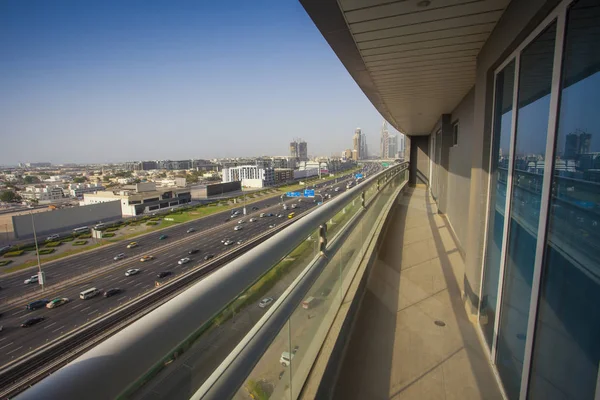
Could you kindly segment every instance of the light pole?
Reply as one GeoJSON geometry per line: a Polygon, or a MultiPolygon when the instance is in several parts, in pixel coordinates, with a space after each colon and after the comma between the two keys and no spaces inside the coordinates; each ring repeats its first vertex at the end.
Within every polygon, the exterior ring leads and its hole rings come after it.
{"type": "Polygon", "coordinates": [[[30,211],[33,232],[37,258],[39,275],[39,280],[42,286],[42,291],[44,291],[44,278],[42,274],[40,255],[39,250],[37,238],[34,221],[34,217],[32,211],[30,211]]]}

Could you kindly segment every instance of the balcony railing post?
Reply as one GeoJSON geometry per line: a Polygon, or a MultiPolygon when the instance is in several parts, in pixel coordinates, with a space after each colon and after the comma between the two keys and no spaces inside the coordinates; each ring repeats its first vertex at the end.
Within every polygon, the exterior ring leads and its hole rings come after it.
{"type": "Polygon", "coordinates": [[[361,204],[362,208],[366,210],[365,195],[365,191],[362,191],[361,194],[361,204]]]}
{"type": "Polygon", "coordinates": [[[327,240],[327,225],[326,223],[322,223],[319,227],[319,247],[320,255],[324,256],[326,255],[325,250],[326,252],[327,240]]]}

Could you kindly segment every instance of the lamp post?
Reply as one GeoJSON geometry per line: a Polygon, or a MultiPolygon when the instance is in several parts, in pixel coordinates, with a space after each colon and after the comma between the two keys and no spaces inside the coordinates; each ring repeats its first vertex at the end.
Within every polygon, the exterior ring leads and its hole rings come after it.
{"type": "Polygon", "coordinates": [[[45,280],[42,273],[40,256],[36,232],[35,228],[33,212],[31,210],[30,212],[33,232],[37,258],[38,265],[39,279],[40,282],[42,286],[42,291],[44,291],[44,280],[45,280]]]}

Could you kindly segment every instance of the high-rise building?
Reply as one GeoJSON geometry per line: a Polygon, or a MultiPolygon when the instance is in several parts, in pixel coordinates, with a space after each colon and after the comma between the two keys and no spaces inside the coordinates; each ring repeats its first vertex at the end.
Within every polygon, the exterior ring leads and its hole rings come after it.
{"type": "Polygon", "coordinates": [[[577,159],[581,154],[585,154],[590,152],[591,142],[591,134],[581,130],[577,130],[574,132],[566,135],[565,142],[564,159],[577,159]]]}
{"type": "Polygon", "coordinates": [[[298,159],[300,161],[308,161],[307,143],[301,139],[296,139],[292,142],[290,142],[290,157],[298,159]]]}
{"type": "Polygon", "coordinates": [[[384,159],[389,158],[389,140],[390,138],[389,133],[387,127],[387,122],[385,121],[384,120],[383,125],[381,130],[380,145],[380,158],[384,159]]]}
{"type": "Polygon", "coordinates": [[[389,159],[393,159],[397,158],[398,148],[398,136],[396,135],[389,135],[388,140],[388,147],[387,158],[389,159]]]}
{"type": "Polygon", "coordinates": [[[350,149],[346,149],[346,150],[342,152],[342,159],[347,160],[353,159],[352,158],[352,150],[350,149]]]}
{"type": "Polygon", "coordinates": [[[404,159],[405,159],[405,139],[406,139],[404,134],[400,133],[398,136],[398,148],[399,158],[404,159]]]}
{"type": "Polygon", "coordinates": [[[355,133],[353,137],[353,160],[357,160],[361,159],[362,135],[361,128],[356,128],[355,133]]]}
{"type": "Polygon", "coordinates": [[[366,134],[361,132],[361,144],[360,155],[360,159],[368,159],[369,156],[368,147],[366,140],[366,134]]]}

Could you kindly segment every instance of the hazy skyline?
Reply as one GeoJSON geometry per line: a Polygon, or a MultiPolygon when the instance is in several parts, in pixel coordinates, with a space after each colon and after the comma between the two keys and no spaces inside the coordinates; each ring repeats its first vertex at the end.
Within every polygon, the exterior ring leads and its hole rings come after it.
{"type": "Polygon", "coordinates": [[[0,165],[42,161],[57,163],[76,162],[118,162],[130,160],[209,158],[269,155],[288,155],[290,141],[297,136],[307,140],[310,155],[332,155],[351,147],[354,130],[358,126],[367,134],[369,149],[377,153],[382,118],[349,75],[297,1],[211,2],[106,1],[102,2],[56,1],[9,1],[0,2],[0,91],[0,140],[0,165]]]}

